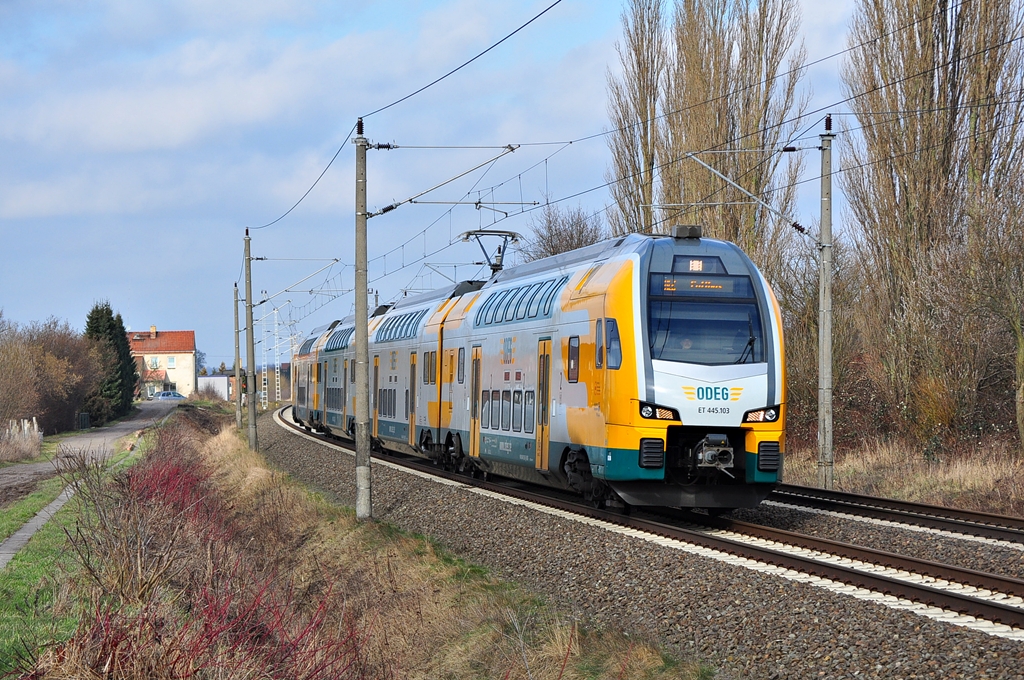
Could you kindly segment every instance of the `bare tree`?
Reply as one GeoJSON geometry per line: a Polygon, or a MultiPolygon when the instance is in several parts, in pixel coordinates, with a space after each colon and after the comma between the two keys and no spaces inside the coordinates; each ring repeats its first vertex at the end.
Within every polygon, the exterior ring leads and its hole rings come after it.
{"type": "Polygon", "coordinates": [[[608,215],[612,233],[651,232],[654,222],[655,174],[658,103],[661,96],[661,86],[667,58],[663,0],[629,0],[627,8],[622,14],[624,44],[616,44],[622,70],[621,76],[608,75],[609,117],[614,129],[608,140],[612,154],[612,167],[608,174],[614,203],[608,215]]]}
{"type": "Polygon", "coordinates": [[[605,231],[599,218],[589,214],[580,206],[563,210],[555,204],[548,203],[544,208],[539,219],[532,220],[531,225],[535,237],[520,249],[525,261],[531,261],[593,244],[605,238],[605,231]]]}
{"type": "Polygon", "coordinates": [[[35,367],[31,351],[15,324],[6,320],[0,309],[0,429],[5,428],[9,421],[21,418],[30,418],[37,415],[38,394],[35,367]]]}
{"type": "MultiPolygon", "coordinates": [[[[1024,80],[1018,41],[1023,29],[1021,3],[983,0],[954,4],[946,0],[859,0],[850,36],[854,49],[843,69],[843,80],[860,128],[860,136],[840,143],[844,172],[841,179],[857,231],[861,260],[871,285],[864,290],[861,326],[869,352],[879,359],[874,365],[875,381],[890,403],[926,439],[971,423],[980,384],[996,362],[987,315],[1005,316],[1006,300],[997,302],[978,282],[988,264],[977,257],[997,249],[996,262],[1008,252],[994,241],[1017,210],[1020,192],[1009,195],[1004,188],[1020,171],[1022,105],[1020,93],[1024,80]]],[[[1006,268],[994,267],[1004,279],[1006,268]]]]}
{"type": "Polygon", "coordinates": [[[706,234],[738,243],[773,281],[784,274],[795,237],[788,220],[780,219],[776,213],[791,214],[795,203],[795,183],[801,163],[797,155],[783,162],[780,147],[796,130],[794,119],[805,103],[796,96],[806,52],[797,41],[799,21],[797,4],[792,0],[677,0],[671,30],[674,49],[666,74],[658,148],[662,177],[659,203],[663,204],[663,222],[696,222],[704,225],[706,234]],[[694,160],[693,155],[777,210],[774,214],[694,160]]]}

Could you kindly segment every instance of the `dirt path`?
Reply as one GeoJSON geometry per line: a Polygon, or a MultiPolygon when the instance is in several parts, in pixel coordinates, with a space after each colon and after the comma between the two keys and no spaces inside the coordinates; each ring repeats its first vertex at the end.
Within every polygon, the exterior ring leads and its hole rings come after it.
{"type": "MultiPolygon", "coordinates": [[[[139,404],[140,412],[128,419],[106,427],[92,429],[62,441],[60,445],[76,451],[86,451],[94,460],[109,457],[113,452],[112,447],[116,440],[147,427],[166,415],[175,407],[177,402],[152,401],[139,404]]],[[[38,483],[57,474],[54,462],[46,461],[38,463],[19,463],[0,468],[0,508],[32,492],[38,483]]]]}

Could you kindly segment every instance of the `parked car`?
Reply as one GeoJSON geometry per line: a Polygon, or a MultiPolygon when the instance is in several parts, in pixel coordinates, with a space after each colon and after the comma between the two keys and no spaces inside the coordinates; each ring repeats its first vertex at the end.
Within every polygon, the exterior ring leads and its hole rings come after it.
{"type": "Polygon", "coordinates": [[[187,398],[185,396],[175,391],[163,391],[154,394],[152,399],[159,400],[183,400],[187,398]]]}

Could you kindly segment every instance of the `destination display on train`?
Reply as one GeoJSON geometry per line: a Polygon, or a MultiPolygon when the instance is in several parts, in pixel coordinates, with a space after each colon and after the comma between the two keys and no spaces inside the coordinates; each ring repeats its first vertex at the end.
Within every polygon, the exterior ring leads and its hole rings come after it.
{"type": "Polygon", "coordinates": [[[678,274],[650,274],[650,295],[655,296],[680,297],[713,297],[750,298],[754,297],[750,278],[745,276],[729,276],[678,274]]]}

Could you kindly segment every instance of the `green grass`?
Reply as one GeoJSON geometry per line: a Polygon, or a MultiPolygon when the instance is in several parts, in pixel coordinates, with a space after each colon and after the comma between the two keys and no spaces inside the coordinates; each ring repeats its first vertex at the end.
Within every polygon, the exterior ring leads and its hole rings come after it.
{"type": "Polygon", "coordinates": [[[43,646],[55,641],[63,641],[72,635],[78,623],[77,617],[69,613],[66,606],[61,606],[61,584],[66,573],[75,568],[75,560],[66,548],[64,528],[74,526],[79,509],[73,500],[60,510],[29,542],[0,573],[0,676],[14,670],[18,659],[24,658],[28,649],[34,653],[43,646]]]}
{"type": "Polygon", "coordinates": [[[38,484],[36,490],[27,496],[6,507],[0,509],[0,541],[4,540],[10,536],[26,522],[33,518],[36,514],[59,496],[64,487],[63,480],[59,477],[54,477],[38,484]]]}

